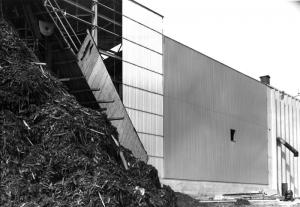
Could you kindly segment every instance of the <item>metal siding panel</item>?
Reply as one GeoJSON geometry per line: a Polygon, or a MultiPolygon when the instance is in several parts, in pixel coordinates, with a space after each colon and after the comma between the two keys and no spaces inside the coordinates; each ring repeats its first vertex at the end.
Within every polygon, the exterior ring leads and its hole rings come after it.
{"type": "Polygon", "coordinates": [[[162,39],[162,35],[150,29],[138,24],[127,18],[123,18],[123,24],[127,26],[123,29],[125,30],[124,37],[139,44],[143,45],[149,48],[158,52],[162,53],[162,43],[161,45],[162,39]],[[131,32],[134,31],[136,32],[131,32]]]}
{"type": "MultiPolygon", "coordinates": [[[[285,148],[281,145],[280,144],[281,154],[280,156],[281,160],[281,170],[282,178],[282,182],[286,183],[286,172],[285,168],[286,164],[285,160],[284,156],[285,158],[285,148]]],[[[285,105],[282,101],[281,103],[281,120],[280,118],[281,122],[281,136],[282,138],[286,138],[285,121],[285,105]]]]}
{"type": "Polygon", "coordinates": [[[268,152],[269,168],[269,187],[272,191],[277,189],[277,175],[278,177],[277,170],[277,141],[276,139],[278,131],[277,130],[277,121],[276,117],[277,109],[277,101],[275,98],[276,94],[275,91],[270,88],[267,89],[268,93],[268,143],[268,148],[269,154],[268,152]]]}
{"type": "MultiPolygon", "coordinates": [[[[297,104],[297,128],[296,126],[297,130],[297,134],[296,138],[297,137],[296,141],[297,145],[297,148],[300,152],[300,143],[299,139],[300,133],[300,117],[299,112],[300,114],[299,105],[299,101],[297,104]]],[[[299,157],[296,161],[297,169],[296,167],[297,171],[297,182],[298,180],[296,188],[295,195],[299,197],[300,193],[300,172],[299,157]]]]}
{"type": "MultiPolygon", "coordinates": [[[[294,124],[295,122],[294,128],[295,132],[294,130],[294,144],[295,148],[299,150],[298,145],[298,132],[297,128],[298,120],[297,111],[298,113],[297,106],[297,101],[295,101],[294,114],[294,124]]],[[[295,181],[295,186],[294,190],[296,191],[294,191],[298,196],[298,187],[299,189],[298,182],[299,179],[298,174],[298,159],[296,158],[294,158],[294,165],[295,181]]]]}
{"type": "MultiPolygon", "coordinates": [[[[123,58],[126,61],[123,61],[123,102],[127,109],[128,113],[131,118],[133,123],[141,138],[144,146],[150,155],[155,156],[162,156],[163,141],[162,137],[146,135],[144,133],[163,136],[162,121],[164,117],[155,115],[156,114],[163,114],[163,86],[162,63],[162,49],[162,35],[148,28],[149,27],[161,32],[162,32],[162,17],[159,16],[128,0],[122,1],[123,7],[123,14],[124,14],[146,25],[146,27],[125,17],[123,15],[123,36],[131,41],[128,41],[124,39],[122,44],[123,58]],[[141,45],[134,44],[133,41],[141,45]]],[[[149,162],[154,164],[162,176],[163,167],[162,163],[163,159],[157,160],[150,158],[149,162]]]]}
{"type": "MultiPolygon", "coordinates": [[[[288,140],[288,107],[286,99],[285,98],[284,109],[284,126],[285,130],[283,131],[285,131],[284,138],[286,140],[288,140]]],[[[285,175],[284,180],[287,184],[288,182],[288,176],[287,167],[288,161],[287,163],[288,157],[288,151],[284,146],[284,157],[283,155],[284,163],[284,177],[285,175]]]]}
{"type": "MultiPolygon", "coordinates": [[[[298,139],[300,126],[299,119],[299,101],[286,95],[282,96],[281,92],[274,90],[276,95],[273,100],[278,104],[276,113],[272,116],[276,119],[277,127],[276,125],[277,136],[281,137],[297,149],[299,150],[299,141],[298,139]]],[[[294,157],[292,153],[283,146],[277,146],[278,151],[277,164],[277,174],[278,172],[277,185],[278,191],[281,192],[281,183],[288,182],[288,188],[294,190],[295,196],[299,196],[299,159],[294,157]]]]}
{"type": "Polygon", "coordinates": [[[164,173],[163,175],[164,169],[164,162],[163,158],[151,157],[150,155],[149,158],[148,164],[153,165],[158,171],[159,178],[160,177],[164,177],[164,173]]]}
{"type": "MultiPolygon", "coordinates": [[[[137,20],[142,23],[160,32],[162,32],[163,25],[162,24],[162,17],[140,6],[129,0],[124,0],[122,1],[123,5],[123,14],[133,19],[137,20]]],[[[124,21],[124,16],[123,19],[124,21]]],[[[129,31],[132,32],[134,31],[129,31]]]]}
{"type": "MultiPolygon", "coordinates": [[[[293,113],[292,111],[293,119],[293,145],[297,150],[296,139],[297,139],[296,134],[296,102],[297,101],[293,100],[293,113]]],[[[296,192],[297,180],[297,167],[296,169],[297,165],[296,163],[297,161],[297,157],[296,159],[293,155],[292,159],[293,157],[293,186],[294,184],[293,188],[293,192],[296,192]]]]}
{"type": "MultiPolygon", "coordinates": [[[[289,142],[293,147],[293,132],[292,115],[292,110],[293,106],[291,98],[289,98],[289,142]]],[[[289,166],[289,177],[290,189],[292,189],[294,193],[294,191],[293,188],[294,188],[293,177],[294,175],[293,170],[293,154],[289,151],[288,150],[289,166]]]]}
{"type": "Polygon", "coordinates": [[[268,184],[267,131],[267,104],[266,87],[217,62],[170,39],[164,38],[164,72],[165,76],[164,85],[165,89],[164,110],[164,137],[165,178],[196,180],[268,184]],[[236,129],[236,143],[230,142],[230,129],[236,129]]]}
{"type": "MultiPolygon", "coordinates": [[[[292,105],[291,116],[292,132],[292,143],[291,143],[294,148],[295,146],[295,102],[296,101],[292,100],[292,105]]],[[[292,160],[292,170],[291,174],[292,174],[291,180],[292,178],[292,182],[291,185],[292,183],[291,189],[292,189],[294,193],[295,191],[295,182],[296,178],[295,169],[295,161],[296,161],[293,155],[291,156],[292,160]]]]}
{"type": "Polygon", "coordinates": [[[234,116],[245,121],[251,122],[255,124],[258,123],[264,123],[266,119],[266,108],[256,108],[259,106],[265,106],[267,97],[261,98],[248,98],[253,97],[262,96],[265,91],[263,90],[260,92],[252,89],[257,88],[258,83],[254,81],[249,81],[239,73],[235,72],[229,73],[228,68],[220,63],[216,62],[214,64],[215,66],[213,70],[214,74],[211,85],[212,89],[210,92],[212,98],[213,96],[213,103],[211,103],[210,108],[215,111],[223,113],[226,113],[231,116],[234,116]],[[242,89],[236,86],[243,86],[243,91],[242,89]],[[264,113],[258,113],[262,111],[262,109],[264,113]],[[247,119],[246,121],[245,116],[247,119]]]}
{"type": "MultiPolygon", "coordinates": [[[[298,146],[298,135],[299,137],[298,130],[298,105],[297,100],[295,104],[295,109],[294,114],[295,112],[295,137],[294,142],[295,140],[294,146],[295,144],[296,149],[300,150],[300,148],[298,146]]],[[[299,159],[296,158],[295,161],[295,194],[299,195],[299,177],[298,173],[299,169],[298,169],[299,167],[298,163],[299,159]]]]}
{"type": "MultiPolygon", "coordinates": [[[[286,150],[281,144],[281,164],[282,182],[286,183],[287,182],[286,179],[286,150]]],[[[286,138],[286,118],[285,107],[285,103],[284,101],[281,105],[281,122],[281,126],[282,132],[281,130],[282,136],[285,140],[286,138]]]]}
{"type": "MultiPolygon", "coordinates": [[[[282,164],[281,154],[282,148],[281,150],[282,146],[280,145],[278,146],[277,147],[277,163],[278,185],[278,190],[280,194],[281,192],[282,174],[281,168],[282,164]]],[[[282,137],[281,134],[282,134],[281,121],[281,105],[280,101],[276,100],[277,106],[276,120],[277,122],[277,133],[276,137],[282,137]]],[[[279,94],[277,91],[277,95],[276,98],[278,99],[279,94]]]]}
{"type": "Polygon", "coordinates": [[[128,113],[130,117],[132,120],[133,124],[138,132],[147,133],[156,135],[161,136],[163,136],[163,117],[162,117],[155,115],[142,112],[127,108],[128,113]]]}
{"type": "Polygon", "coordinates": [[[123,40],[123,51],[127,51],[123,53],[123,58],[124,60],[135,64],[141,67],[143,67],[149,70],[154,71],[158,73],[162,73],[162,59],[161,54],[156,53],[150,50],[135,44],[126,40],[123,40]]]}
{"type": "MultiPolygon", "coordinates": [[[[293,132],[294,134],[293,119],[293,107],[294,107],[292,99],[290,99],[290,123],[289,121],[290,127],[290,142],[293,147],[294,145],[294,136],[293,132]]],[[[293,192],[295,192],[294,189],[294,159],[293,153],[289,152],[290,162],[291,163],[290,168],[290,176],[291,190],[292,188],[293,192]]]]}
{"type": "Polygon", "coordinates": [[[152,72],[127,63],[123,63],[124,67],[123,72],[124,72],[123,81],[124,84],[142,89],[156,93],[161,94],[163,94],[162,85],[163,80],[163,76],[159,74],[156,74],[152,72]]]}
{"type": "MultiPolygon", "coordinates": [[[[297,150],[297,128],[296,130],[297,126],[297,105],[296,101],[294,101],[293,116],[293,128],[294,130],[293,134],[294,138],[293,141],[293,145],[297,150]]],[[[294,165],[294,169],[293,173],[294,177],[294,185],[293,192],[296,193],[297,189],[298,176],[297,173],[297,158],[293,158],[294,160],[293,159],[294,165]]]]}
{"type": "MultiPolygon", "coordinates": [[[[291,163],[290,152],[287,148],[286,150],[286,170],[287,182],[290,189],[291,186],[291,163]]],[[[290,122],[290,106],[289,99],[287,99],[286,115],[287,117],[286,123],[287,131],[287,138],[286,140],[289,144],[291,139],[290,137],[291,133],[290,122]]]]}
{"type": "Polygon", "coordinates": [[[161,137],[150,135],[143,134],[139,134],[141,140],[144,145],[147,152],[149,156],[152,156],[159,157],[163,158],[163,138],[161,137]]]}

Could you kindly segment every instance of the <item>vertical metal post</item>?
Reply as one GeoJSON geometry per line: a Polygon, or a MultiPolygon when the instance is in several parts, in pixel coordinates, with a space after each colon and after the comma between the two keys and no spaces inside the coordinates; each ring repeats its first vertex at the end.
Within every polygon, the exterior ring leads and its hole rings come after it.
{"type": "Polygon", "coordinates": [[[282,183],[282,196],[286,196],[286,194],[288,190],[288,184],[286,183],[282,183]]]}
{"type": "Polygon", "coordinates": [[[98,47],[98,28],[97,30],[98,23],[98,0],[93,0],[93,4],[92,9],[94,14],[93,17],[92,23],[93,25],[92,32],[91,32],[95,42],[98,47]]]}
{"type": "MultiPolygon", "coordinates": [[[[116,59],[112,60],[115,62],[113,62],[114,64],[114,70],[113,68],[114,72],[114,77],[112,78],[117,79],[116,76],[116,59]]],[[[113,0],[113,9],[115,10],[116,9],[116,5],[114,4],[116,4],[115,0],[113,0]]],[[[116,37],[114,35],[113,42],[114,47],[115,45],[116,39],[115,41],[116,37]]],[[[113,20],[116,21],[116,17],[115,19],[116,16],[114,11],[113,16],[113,20]]],[[[116,33],[116,26],[114,23],[114,27],[113,32],[116,33]]]]}
{"type": "Polygon", "coordinates": [[[5,10],[3,8],[3,4],[2,0],[0,0],[0,13],[2,20],[4,16],[3,12],[5,10]]]}

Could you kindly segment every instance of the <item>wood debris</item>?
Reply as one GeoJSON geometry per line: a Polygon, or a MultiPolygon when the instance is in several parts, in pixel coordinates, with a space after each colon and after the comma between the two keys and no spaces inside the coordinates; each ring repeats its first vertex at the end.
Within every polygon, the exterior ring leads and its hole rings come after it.
{"type": "Polygon", "coordinates": [[[31,62],[39,62],[36,57],[25,45],[7,22],[0,20],[0,132],[0,199],[2,207],[15,206],[31,207],[44,206],[55,206],[59,207],[68,206],[103,206],[107,207],[118,206],[134,207],[138,206],[169,207],[176,206],[176,198],[174,192],[167,186],[161,187],[156,169],[133,157],[132,152],[118,145],[118,134],[115,127],[113,127],[105,114],[80,106],[73,96],[69,95],[59,81],[37,65],[31,62]],[[128,171],[123,165],[125,161],[129,163],[128,171]],[[123,158],[119,158],[121,150],[123,158]]]}

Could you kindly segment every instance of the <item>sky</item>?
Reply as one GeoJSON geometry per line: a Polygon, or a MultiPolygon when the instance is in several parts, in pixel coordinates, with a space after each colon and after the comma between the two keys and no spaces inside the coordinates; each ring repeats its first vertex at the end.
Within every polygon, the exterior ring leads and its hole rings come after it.
{"type": "Polygon", "coordinates": [[[282,0],[173,0],[137,0],[138,2],[160,13],[164,16],[164,34],[235,69],[256,79],[264,75],[271,75],[271,85],[294,96],[300,91],[300,4],[294,1],[282,0]]]}

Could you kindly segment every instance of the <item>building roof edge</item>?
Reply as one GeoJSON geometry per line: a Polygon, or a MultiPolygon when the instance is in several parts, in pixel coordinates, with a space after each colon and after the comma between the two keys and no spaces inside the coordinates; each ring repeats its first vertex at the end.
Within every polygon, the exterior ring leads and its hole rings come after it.
{"type": "Polygon", "coordinates": [[[165,17],[161,14],[157,12],[142,4],[134,0],[128,0],[136,4],[149,11],[161,17],[162,18],[163,18],[165,17]]]}

